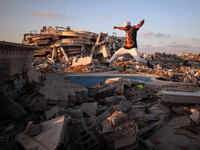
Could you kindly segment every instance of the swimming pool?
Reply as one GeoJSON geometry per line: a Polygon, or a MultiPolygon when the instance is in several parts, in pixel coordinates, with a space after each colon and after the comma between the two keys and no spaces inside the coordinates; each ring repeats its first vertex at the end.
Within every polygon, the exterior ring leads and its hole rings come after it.
{"type": "Polygon", "coordinates": [[[152,80],[151,81],[151,77],[141,76],[75,76],[71,77],[65,77],[76,82],[85,86],[85,87],[89,87],[88,88],[93,86],[100,82],[102,82],[104,84],[107,79],[110,78],[117,78],[121,77],[128,78],[132,80],[137,80],[145,82],[156,82],[152,80]]]}

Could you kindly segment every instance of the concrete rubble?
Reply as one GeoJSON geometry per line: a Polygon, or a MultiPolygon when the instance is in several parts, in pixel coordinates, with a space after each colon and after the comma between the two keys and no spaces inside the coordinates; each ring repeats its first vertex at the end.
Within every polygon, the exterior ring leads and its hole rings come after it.
{"type": "Polygon", "coordinates": [[[200,101],[200,72],[199,70],[200,56],[193,54],[185,54],[175,55],[162,53],[157,53],[148,56],[144,54],[140,55],[147,60],[151,60],[156,69],[152,70],[143,65],[136,62],[129,56],[124,56],[117,59],[108,68],[104,64],[115,51],[123,45],[124,39],[113,36],[109,36],[105,33],[94,33],[85,31],[71,30],[70,27],[64,28],[60,27],[56,27],[56,29],[43,27],[40,34],[25,34],[22,44],[4,42],[0,42],[0,73],[0,149],[12,149],[19,150],[24,149],[28,150],[33,149],[51,149],[74,150],[81,149],[85,150],[94,149],[107,150],[112,149],[119,150],[124,149],[128,150],[137,149],[143,149],[147,150],[158,149],[200,149],[199,135],[200,109],[199,105],[200,101]],[[90,73],[111,71],[111,69],[124,74],[132,73],[140,75],[145,74],[155,75],[161,79],[156,82],[145,82],[133,80],[124,77],[107,79],[104,83],[99,83],[91,87],[87,87],[67,78],[71,72],[81,72],[90,73]]]}
{"type": "Polygon", "coordinates": [[[125,37],[110,36],[106,33],[96,33],[85,31],[75,30],[71,30],[70,27],[65,28],[61,27],[48,27],[44,26],[41,30],[40,34],[33,33],[25,34],[22,43],[28,45],[34,45],[39,47],[34,53],[33,65],[35,69],[41,72],[53,72],[57,74],[64,74],[68,72],[102,72],[106,71],[115,70],[125,73],[131,73],[142,74],[146,73],[161,76],[157,79],[164,81],[180,82],[189,83],[200,86],[200,54],[195,54],[183,53],[178,55],[162,53],[148,54],[148,55],[144,53],[140,55],[145,59],[151,61],[155,68],[153,71],[143,64],[137,63],[130,55],[125,55],[119,58],[115,61],[108,68],[104,65],[114,52],[124,45],[125,37]]]}
{"type": "Polygon", "coordinates": [[[22,41],[22,44],[39,46],[37,47],[41,48],[34,52],[35,57],[36,56],[44,56],[49,54],[52,56],[50,57],[52,61],[60,61],[68,63],[71,63],[71,66],[86,65],[91,64],[92,62],[93,56],[98,57],[99,60],[106,62],[111,55],[113,51],[122,46],[123,44],[124,38],[116,38],[116,36],[110,36],[109,37],[107,33],[102,33],[102,32],[98,34],[92,32],[76,30],[72,30],[68,27],[69,28],[59,27],[55,27],[55,29],[49,25],[48,29],[45,25],[42,30],[41,28],[40,34],[34,33],[32,33],[24,34],[24,37],[22,41]]]}
{"type": "MultiPolygon", "coordinates": [[[[165,102],[159,94],[164,91],[172,91],[177,88],[173,84],[165,83],[148,83],[132,80],[125,78],[110,79],[100,86],[88,88],[64,77],[66,76],[47,73],[44,78],[37,93],[29,103],[34,102],[31,107],[25,107],[26,112],[32,112],[27,114],[24,123],[20,122],[15,125],[10,124],[4,132],[2,132],[1,141],[6,141],[5,137],[5,133],[15,133],[15,147],[21,150],[21,146],[25,149],[58,149],[62,147],[66,149],[136,149],[178,149],[182,147],[198,149],[199,108],[198,102],[194,101],[190,101],[188,96],[188,103],[184,103],[176,97],[173,101],[165,102]],[[142,89],[138,89],[136,85],[143,85],[142,89]],[[97,93],[90,96],[90,90],[97,93]],[[191,126],[192,131],[189,130],[186,126],[191,126]],[[180,144],[180,139],[186,141],[180,144]],[[122,91],[116,90],[119,86],[122,91]],[[129,93],[135,95],[136,96],[129,96],[129,93]],[[61,92],[66,95],[62,96],[61,92]],[[17,126],[21,128],[18,130],[17,126]],[[144,94],[138,94],[142,92],[144,94]],[[168,139],[165,138],[167,135],[168,139]]],[[[185,88],[199,92],[200,88],[193,85],[183,84],[180,89],[184,93],[185,88]]],[[[21,103],[24,99],[24,95],[18,98],[21,103]]],[[[168,95],[168,99],[172,99],[174,95],[168,95]]]]}

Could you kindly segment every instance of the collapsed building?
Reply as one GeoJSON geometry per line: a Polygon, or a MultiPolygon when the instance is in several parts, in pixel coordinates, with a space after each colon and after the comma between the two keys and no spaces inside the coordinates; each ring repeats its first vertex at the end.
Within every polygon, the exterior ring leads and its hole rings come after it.
{"type": "Polygon", "coordinates": [[[151,61],[154,66],[155,66],[153,71],[142,64],[137,62],[129,55],[125,55],[119,58],[107,69],[103,64],[111,57],[114,52],[124,45],[125,39],[122,37],[110,36],[106,33],[96,33],[85,31],[75,30],[71,30],[70,27],[65,28],[63,27],[57,27],[53,28],[44,26],[42,30],[41,28],[40,34],[33,33],[25,34],[21,44],[34,45],[40,48],[34,52],[34,58],[33,62],[36,70],[55,72],[59,74],[65,72],[99,72],[113,70],[118,70],[119,72],[130,73],[145,73],[159,75],[161,80],[168,81],[179,82],[192,83],[196,85],[200,85],[200,58],[199,54],[181,54],[177,55],[173,54],[159,53],[148,55],[144,53],[140,55],[145,59],[151,61]]]}
{"type": "Polygon", "coordinates": [[[59,58],[64,61],[68,62],[70,57],[74,57],[72,65],[76,66],[79,65],[86,65],[91,63],[92,61],[93,56],[97,57],[103,62],[107,61],[108,57],[110,57],[112,52],[111,50],[115,50],[120,46],[123,44],[124,38],[116,38],[116,36],[110,36],[109,37],[107,33],[101,33],[97,34],[92,32],[76,30],[71,30],[70,27],[65,28],[63,27],[54,27],[57,29],[53,29],[51,26],[47,28],[45,25],[42,30],[41,28],[40,34],[36,34],[31,33],[27,34],[24,34],[24,37],[22,41],[22,44],[31,45],[36,45],[40,47],[41,49],[37,51],[36,50],[34,56],[45,55],[46,55],[50,53],[52,54],[51,58],[53,59],[57,59],[59,58]]]}
{"type": "Polygon", "coordinates": [[[149,56],[141,55],[146,59],[151,60],[155,67],[154,71],[141,64],[139,64],[129,56],[124,56],[113,62],[112,66],[106,67],[102,64],[117,48],[116,44],[123,44],[123,40],[120,40],[115,37],[110,37],[105,33],[95,34],[90,32],[76,31],[58,27],[55,31],[52,27],[46,28],[44,27],[39,35],[35,34],[26,34],[23,43],[27,45],[5,42],[0,42],[0,59],[1,63],[0,70],[1,74],[0,83],[0,145],[0,149],[14,149],[18,150],[25,149],[63,149],[72,150],[81,149],[85,150],[94,149],[111,149],[122,150],[143,149],[147,150],[158,149],[200,149],[199,133],[200,111],[199,105],[200,103],[200,88],[197,86],[200,79],[199,70],[199,55],[176,55],[156,53],[149,56]],[[126,79],[128,78],[108,79],[105,83],[101,83],[88,88],[73,81],[64,76],[71,71],[77,71],[89,73],[94,72],[108,71],[109,70],[116,70],[121,73],[150,74],[157,74],[164,80],[177,82],[152,82],[148,83],[126,79]],[[85,63],[84,57],[91,62],[85,63]],[[105,50],[107,46],[109,51],[105,50]]]}

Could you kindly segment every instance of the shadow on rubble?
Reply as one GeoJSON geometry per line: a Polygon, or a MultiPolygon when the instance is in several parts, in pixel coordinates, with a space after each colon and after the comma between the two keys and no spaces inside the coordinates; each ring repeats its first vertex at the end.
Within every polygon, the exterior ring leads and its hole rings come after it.
{"type": "MultiPolygon", "coordinates": [[[[48,149],[75,150],[79,149],[88,150],[92,149],[107,150],[117,149],[136,150],[176,149],[184,148],[195,149],[199,149],[199,106],[198,108],[200,93],[197,87],[186,85],[170,84],[149,83],[131,80],[127,78],[107,79],[105,84],[98,84],[92,87],[88,88],[73,81],[68,79],[61,75],[51,74],[47,73],[44,78],[43,82],[40,84],[32,82],[23,87],[20,96],[14,100],[21,105],[26,113],[17,119],[18,115],[10,114],[3,115],[3,109],[1,115],[1,134],[0,139],[1,145],[1,149],[48,149]]],[[[0,93],[8,101],[9,99],[5,93],[0,93]]],[[[15,106],[5,105],[10,109],[15,106]]]]}

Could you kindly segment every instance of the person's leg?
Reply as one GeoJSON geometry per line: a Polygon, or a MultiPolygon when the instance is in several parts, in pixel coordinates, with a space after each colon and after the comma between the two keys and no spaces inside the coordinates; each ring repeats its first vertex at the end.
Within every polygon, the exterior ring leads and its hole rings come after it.
{"type": "Polygon", "coordinates": [[[129,53],[137,60],[135,61],[141,62],[146,64],[149,68],[154,69],[154,67],[149,61],[145,61],[147,60],[141,58],[140,56],[137,48],[132,48],[134,49],[131,49],[129,53]]]}
{"type": "Polygon", "coordinates": [[[112,56],[108,62],[109,64],[119,57],[128,52],[122,47],[123,48],[121,48],[117,51],[115,52],[113,56],[112,56]]]}
{"type": "Polygon", "coordinates": [[[137,60],[135,61],[141,62],[147,64],[147,61],[146,60],[141,58],[140,56],[137,48],[133,48],[129,50],[128,50],[131,55],[137,60]]]}

